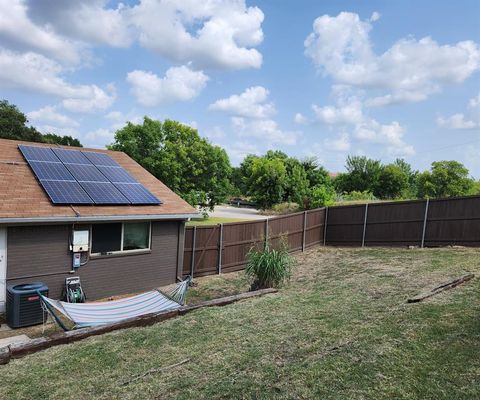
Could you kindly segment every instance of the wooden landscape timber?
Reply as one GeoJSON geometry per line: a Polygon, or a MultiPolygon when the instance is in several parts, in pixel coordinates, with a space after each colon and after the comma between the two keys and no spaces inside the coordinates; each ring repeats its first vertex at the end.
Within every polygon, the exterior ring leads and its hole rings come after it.
{"type": "Polygon", "coordinates": [[[95,336],[114,331],[134,327],[145,327],[180,315],[184,315],[192,311],[202,308],[224,306],[239,301],[268,294],[276,293],[278,289],[269,288],[225,297],[206,301],[195,305],[188,306],[183,306],[176,310],[144,315],[139,317],[131,318],[111,324],[88,328],[84,328],[65,332],[58,332],[46,337],[36,338],[27,343],[15,344],[0,349],[0,365],[6,364],[12,359],[20,358],[26,355],[40,351],[54,346],[66,344],[78,341],[93,336],[95,336]]]}
{"type": "Polygon", "coordinates": [[[436,287],[425,293],[420,294],[414,297],[407,300],[407,303],[415,303],[420,302],[426,299],[444,291],[451,289],[457,286],[474,278],[474,274],[468,274],[461,277],[451,281],[442,284],[436,287]]]}

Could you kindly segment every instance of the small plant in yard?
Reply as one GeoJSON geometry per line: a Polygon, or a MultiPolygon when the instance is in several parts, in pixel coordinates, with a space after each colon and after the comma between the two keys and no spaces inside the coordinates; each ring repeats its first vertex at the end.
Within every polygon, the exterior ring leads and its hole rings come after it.
{"type": "Polygon", "coordinates": [[[247,258],[247,265],[245,271],[247,275],[253,279],[251,289],[254,290],[274,287],[278,287],[290,279],[291,274],[291,270],[293,266],[293,259],[289,253],[285,244],[282,244],[279,249],[272,248],[268,243],[263,250],[253,247],[249,252],[247,258]]]}

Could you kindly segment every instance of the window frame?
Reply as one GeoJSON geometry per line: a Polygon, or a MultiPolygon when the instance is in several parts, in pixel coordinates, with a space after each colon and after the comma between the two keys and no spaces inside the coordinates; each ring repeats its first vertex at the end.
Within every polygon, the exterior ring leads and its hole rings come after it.
{"type": "Polygon", "coordinates": [[[90,224],[89,252],[90,256],[95,257],[106,257],[116,255],[125,255],[151,252],[152,238],[152,221],[130,221],[133,223],[148,223],[148,247],[141,249],[124,250],[124,234],[125,224],[130,223],[121,221],[121,237],[120,250],[107,252],[107,253],[92,253],[93,235],[93,226],[95,225],[115,223],[116,222],[109,222],[94,224],[90,224]]]}

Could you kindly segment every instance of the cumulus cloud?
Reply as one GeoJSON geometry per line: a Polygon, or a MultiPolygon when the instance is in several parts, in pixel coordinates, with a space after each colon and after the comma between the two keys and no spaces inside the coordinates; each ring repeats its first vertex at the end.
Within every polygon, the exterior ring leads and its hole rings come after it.
{"type": "Polygon", "coordinates": [[[209,78],[201,71],[195,71],[186,66],[168,68],[164,77],[162,78],[151,72],[136,70],[127,74],[127,81],[132,85],[132,92],[139,103],[145,106],[153,106],[175,102],[189,100],[199,95],[206,85],[209,78]]]}
{"type": "Polygon", "coordinates": [[[351,144],[349,136],[347,133],[341,133],[340,136],[334,139],[328,139],[328,138],[324,140],[324,145],[326,149],[333,151],[342,152],[346,152],[350,150],[351,146],[351,144]]]}
{"type": "Polygon", "coordinates": [[[128,15],[129,9],[122,3],[118,4],[115,8],[108,7],[108,1],[104,0],[78,0],[74,1],[54,0],[45,1],[33,0],[28,1],[28,14],[35,23],[53,27],[55,31],[65,36],[91,44],[103,44],[115,47],[127,47],[132,43],[135,37],[133,28],[128,22],[128,15]]]}
{"type": "Polygon", "coordinates": [[[22,1],[18,0],[0,0],[0,41],[4,47],[17,50],[40,52],[63,62],[74,64],[80,62],[80,45],[59,35],[53,30],[49,24],[43,24],[39,26],[30,20],[27,14],[28,9],[26,4],[22,1]]]}
{"type": "Polygon", "coordinates": [[[191,62],[198,67],[203,68],[237,69],[253,67],[258,69],[262,63],[262,56],[254,47],[261,43],[263,39],[263,32],[261,27],[264,17],[263,12],[257,7],[247,7],[244,0],[209,1],[164,1],[144,0],[130,10],[130,20],[138,31],[140,44],[155,53],[177,62],[191,62]]]}
{"type": "Polygon", "coordinates": [[[248,137],[255,138],[258,140],[266,142],[271,145],[275,144],[294,145],[300,136],[300,133],[295,131],[284,131],[280,129],[276,121],[269,119],[250,119],[250,120],[240,117],[232,117],[232,123],[235,130],[240,137],[248,137]]]}
{"type": "Polygon", "coordinates": [[[476,43],[469,40],[459,42],[453,45],[441,45],[428,36],[417,40],[411,37],[400,39],[383,53],[378,55],[374,52],[369,35],[372,24],[377,18],[373,16],[370,20],[362,21],[356,13],[343,12],[334,17],[324,15],[315,19],[312,32],[305,40],[305,55],[310,58],[322,73],[333,78],[335,82],[360,88],[382,90],[386,93],[368,100],[367,105],[374,106],[382,106],[394,103],[423,101],[432,94],[441,90],[443,84],[460,83],[464,81],[480,68],[480,49],[476,43]]]}
{"type": "Polygon", "coordinates": [[[457,113],[452,115],[448,117],[444,117],[439,115],[436,120],[438,126],[443,127],[448,129],[459,130],[464,130],[480,128],[480,94],[472,98],[468,102],[467,111],[467,115],[464,113],[457,113]]]}
{"type": "Polygon", "coordinates": [[[300,113],[296,113],[294,116],[294,122],[301,125],[304,124],[305,124],[309,121],[308,120],[304,115],[300,113]]]}
{"type": "Polygon", "coordinates": [[[44,107],[27,113],[27,116],[30,121],[37,124],[48,123],[53,124],[57,126],[64,127],[78,127],[79,123],[75,120],[66,115],[59,112],[56,106],[46,106],[44,107]]]}
{"type": "Polygon", "coordinates": [[[223,112],[231,116],[231,119],[234,130],[239,137],[252,137],[271,145],[278,144],[292,145],[296,143],[301,134],[297,131],[285,131],[281,129],[276,121],[271,118],[276,112],[273,103],[268,101],[269,90],[261,86],[249,87],[241,94],[218,100],[209,106],[209,110],[223,112]]]}
{"type": "MultiPolygon", "coordinates": [[[[388,153],[392,155],[410,155],[414,154],[414,148],[406,143],[403,138],[404,134],[404,128],[396,121],[387,124],[383,124],[366,114],[363,110],[362,102],[355,96],[346,97],[344,92],[337,92],[336,104],[325,106],[311,105],[317,121],[332,127],[339,127],[350,132],[353,138],[364,142],[386,146],[388,153]]],[[[324,144],[329,148],[341,151],[347,151],[350,145],[348,133],[344,133],[336,140],[327,139],[324,144]]]]}
{"type": "Polygon", "coordinates": [[[269,91],[261,86],[249,87],[242,93],[239,95],[233,95],[227,98],[221,99],[218,100],[209,106],[209,110],[214,111],[220,111],[232,115],[250,118],[262,119],[269,118],[276,113],[273,103],[267,101],[269,91]]]}
{"type": "Polygon", "coordinates": [[[115,98],[114,88],[110,86],[105,90],[100,88],[96,85],[78,85],[67,82],[61,75],[65,72],[65,68],[59,64],[39,54],[31,52],[20,54],[14,53],[10,51],[0,49],[0,87],[13,88],[17,88],[43,94],[56,96],[64,99],[63,104],[69,111],[80,112],[91,112],[100,109],[105,109],[111,106],[115,98]]]}

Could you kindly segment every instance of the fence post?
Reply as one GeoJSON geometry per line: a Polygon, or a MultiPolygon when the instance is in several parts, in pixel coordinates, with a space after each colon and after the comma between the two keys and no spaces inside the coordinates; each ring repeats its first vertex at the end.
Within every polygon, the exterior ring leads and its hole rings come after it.
{"type": "Polygon", "coordinates": [[[366,229],[368,213],[368,203],[366,203],[365,208],[364,224],[363,226],[362,243],[362,249],[365,245],[365,241],[366,229]]]}
{"type": "Polygon", "coordinates": [[[307,215],[307,211],[304,211],[303,228],[302,245],[302,252],[306,251],[305,250],[306,231],[307,215]]]}
{"type": "Polygon", "coordinates": [[[194,273],[195,257],[196,239],[196,233],[197,227],[196,224],[193,228],[192,248],[191,262],[190,271],[190,275],[193,280],[194,273]]]}
{"type": "Polygon", "coordinates": [[[423,225],[422,235],[421,244],[421,248],[424,248],[425,235],[426,231],[427,220],[429,205],[429,198],[427,198],[426,201],[425,207],[425,211],[423,225]]]}
{"type": "Polygon", "coordinates": [[[328,221],[328,214],[329,208],[328,205],[325,209],[324,229],[323,238],[323,246],[327,245],[326,244],[327,225],[328,221]]]}
{"type": "Polygon", "coordinates": [[[223,239],[223,223],[220,224],[219,241],[219,246],[218,265],[218,274],[221,274],[222,264],[222,257],[223,239]]]}
{"type": "Polygon", "coordinates": [[[265,220],[265,236],[264,241],[265,239],[265,243],[264,247],[268,246],[269,236],[269,220],[268,216],[265,220]]]}

